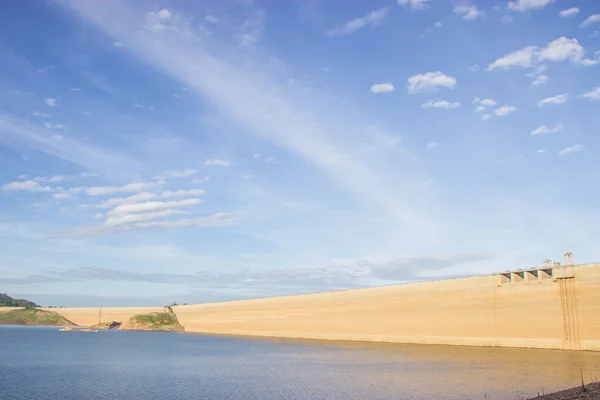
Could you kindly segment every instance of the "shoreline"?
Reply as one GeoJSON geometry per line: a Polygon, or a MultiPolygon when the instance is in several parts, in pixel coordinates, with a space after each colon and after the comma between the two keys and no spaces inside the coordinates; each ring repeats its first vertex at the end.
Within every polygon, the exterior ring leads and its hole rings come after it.
{"type": "Polygon", "coordinates": [[[581,385],[567,389],[548,394],[542,395],[535,397],[527,399],[528,400],[600,400],[600,385],[599,381],[594,383],[586,384],[585,387],[585,393],[583,390],[581,385]]]}

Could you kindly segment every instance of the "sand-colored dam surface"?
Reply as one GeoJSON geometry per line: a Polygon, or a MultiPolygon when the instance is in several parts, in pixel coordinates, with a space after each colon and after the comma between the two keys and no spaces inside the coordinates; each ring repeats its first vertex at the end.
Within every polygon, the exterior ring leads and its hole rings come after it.
{"type": "MultiPolygon", "coordinates": [[[[486,346],[521,347],[600,351],[600,263],[575,266],[516,271],[493,275],[313,294],[173,307],[181,325],[189,332],[315,339],[486,346]]],[[[123,321],[135,314],[160,311],[161,307],[104,307],[102,311],[102,322],[123,321]]],[[[99,308],[60,308],[52,309],[79,325],[92,325],[98,323],[99,308]]]]}

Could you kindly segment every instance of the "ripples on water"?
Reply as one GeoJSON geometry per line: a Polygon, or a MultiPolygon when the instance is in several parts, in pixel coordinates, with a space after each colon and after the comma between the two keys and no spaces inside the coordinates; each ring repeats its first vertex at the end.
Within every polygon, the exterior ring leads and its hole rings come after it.
{"type": "Polygon", "coordinates": [[[62,399],[233,399],[256,400],[305,399],[396,399],[400,400],[517,399],[521,396],[531,397],[540,392],[578,385],[581,367],[587,379],[600,377],[600,353],[434,346],[338,343],[251,339],[173,333],[109,331],[94,334],[59,332],[56,328],[34,327],[0,327],[0,399],[62,399]]]}

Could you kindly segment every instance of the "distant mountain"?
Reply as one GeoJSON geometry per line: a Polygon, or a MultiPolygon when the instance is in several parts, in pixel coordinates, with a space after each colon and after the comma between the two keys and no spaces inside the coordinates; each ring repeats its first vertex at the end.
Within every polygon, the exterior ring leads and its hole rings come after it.
{"type": "Polygon", "coordinates": [[[0,293],[0,307],[29,307],[27,308],[36,307],[40,307],[40,306],[33,302],[23,299],[14,299],[6,294],[0,293]]]}

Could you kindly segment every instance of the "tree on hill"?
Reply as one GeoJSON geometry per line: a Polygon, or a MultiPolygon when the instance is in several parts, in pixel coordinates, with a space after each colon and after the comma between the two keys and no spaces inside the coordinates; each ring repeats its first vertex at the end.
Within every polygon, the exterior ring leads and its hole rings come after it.
{"type": "Polygon", "coordinates": [[[0,307],[23,307],[28,308],[41,307],[33,302],[23,299],[15,299],[11,297],[6,294],[0,293],[0,307]]]}

